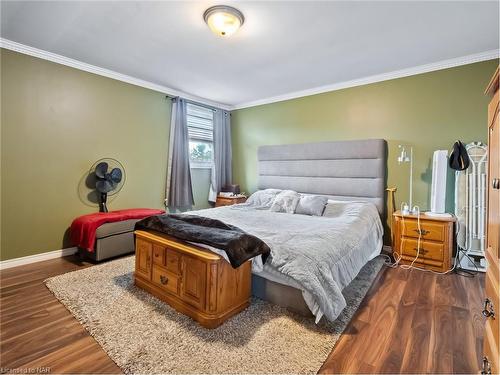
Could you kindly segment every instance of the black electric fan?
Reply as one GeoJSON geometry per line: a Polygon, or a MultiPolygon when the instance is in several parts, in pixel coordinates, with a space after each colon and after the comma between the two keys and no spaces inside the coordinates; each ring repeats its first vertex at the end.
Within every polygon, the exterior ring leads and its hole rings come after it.
{"type": "Polygon", "coordinates": [[[121,189],[125,181],[125,175],[123,166],[119,161],[109,158],[98,160],[90,170],[95,180],[95,189],[96,189],[100,212],[108,212],[107,205],[107,200],[108,196],[117,194],[121,189]]]}

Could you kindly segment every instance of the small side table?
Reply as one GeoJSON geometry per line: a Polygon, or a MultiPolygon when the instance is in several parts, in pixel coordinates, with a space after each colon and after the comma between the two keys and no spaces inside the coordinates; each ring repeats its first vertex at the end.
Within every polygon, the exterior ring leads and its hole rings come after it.
{"type": "Polygon", "coordinates": [[[397,211],[393,214],[394,226],[394,244],[393,253],[401,254],[401,264],[411,264],[417,254],[417,249],[419,255],[414,264],[415,266],[440,272],[448,271],[451,267],[454,244],[454,217],[439,217],[426,216],[423,212],[420,216],[420,229],[418,225],[418,217],[412,214],[406,215],[402,215],[401,211],[397,211]],[[419,236],[420,237],[419,250],[417,247],[419,236]]]}
{"type": "Polygon", "coordinates": [[[215,207],[227,206],[236,204],[245,203],[247,199],[247,197],[242,195],[230,196],[224,196],[218,195],[216,199],[215,207]]]}

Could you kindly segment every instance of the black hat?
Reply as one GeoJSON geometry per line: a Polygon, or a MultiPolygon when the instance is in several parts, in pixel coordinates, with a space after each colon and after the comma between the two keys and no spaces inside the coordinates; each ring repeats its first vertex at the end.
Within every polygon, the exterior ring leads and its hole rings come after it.
{"type": "Polygon", "coordinates": [[[468,153],[465,147],[461,141],[457,140],[453,145],[453,149],[449,158],[449,164],[450,168],[457,170],[464,170],[469,167],[470,161],[468,153]]]}

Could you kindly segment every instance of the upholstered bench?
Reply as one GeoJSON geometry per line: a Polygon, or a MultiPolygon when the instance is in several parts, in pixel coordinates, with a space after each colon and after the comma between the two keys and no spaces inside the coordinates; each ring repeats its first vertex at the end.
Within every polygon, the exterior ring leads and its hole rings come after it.
{"type": "Polygon", "coordinates": [[[99,261],[110,258],[129,253],[133,253],[135,250],[134,237],[134,227],[136,222],[141,219],[131,219],[123,221],[108,223],[101,225],[96,231],[96,238],[94,252],[90,252],[84,249],[81,253],[94,260],[99,261]]]}
{"type": "Polygon", "coordinates": [[[129,209],[104,213],[97,213],[82,216],[74,220],[71,226],[71,238],[74,246],[77,246],[80,256],[91,259],[95,261],[99,261],[135,252],[134,233],[134,229],[135,223],[143,218],[164,213],[164,210],[148,209],[129,209]]]}

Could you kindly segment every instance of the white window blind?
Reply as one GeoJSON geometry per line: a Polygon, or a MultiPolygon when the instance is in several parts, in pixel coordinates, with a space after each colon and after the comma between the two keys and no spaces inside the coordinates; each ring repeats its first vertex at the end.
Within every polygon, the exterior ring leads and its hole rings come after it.
{"type": "Polygon", "coordinates": [[[212,109],[194,104],[188,103],[186,107],[186,110],[189,141],[190,163],[192,168],[211,168],[213,165],[213,134],[214,112],[212,109]]]}
{"type": "Polygon", "coordinates": [[[189,139],[202,141],[206,141],[213,142],[213,119],[214,115],[213,110],[208,108],[188,103],[187,106],[187,122],[189,139]]]}

